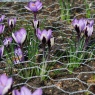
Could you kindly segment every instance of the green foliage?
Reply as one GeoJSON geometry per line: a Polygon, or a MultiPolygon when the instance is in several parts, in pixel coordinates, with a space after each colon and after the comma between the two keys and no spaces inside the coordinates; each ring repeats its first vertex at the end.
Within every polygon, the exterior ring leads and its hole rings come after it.
{"type": "Polygon", "coordinates": [[[59,2],[61,10],[61,19],[64,20],[66,20],[69,24],[70,22],[70,4],[71,4],[69,0],[64,0],[64,3],[63,0],[59,0],[59,2]]]}
{"type": "Polygon", "coordinates": [[[87,1],[89,0],[85,0],[86,12],[86,17],[89,18],[91,17],[91,12],[90,5],[87,1]]]}
{"type": "Polygon", "coordinates": [[[93,52],[89,52],[89,49],[84,49],[85,41],[85,37],[83,36],[80,40],[79,42],[75,42],[75,38],[73,41],[73,39],[69,40],[71,39],[68,40],[69,42],[68,41],[69,45],[69,49],[66,50],[67,53],[69,57],[68,60],[68,68],[70,72],[71,73],[72,73],[74,69],[79,67],[81,63],[82,64],[83,63],[91,60],[91,57],[92,59],[94,55],[93,52]]]}

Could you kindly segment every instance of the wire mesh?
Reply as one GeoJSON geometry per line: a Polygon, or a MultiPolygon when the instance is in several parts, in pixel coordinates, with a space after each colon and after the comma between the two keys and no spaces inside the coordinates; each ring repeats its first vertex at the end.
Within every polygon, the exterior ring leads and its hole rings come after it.
{"type": "MultiPolygon", "coordinates": [[[[44,76],[48,79],[42,82],[41,80],[41,76],[35,75],[28,77],[26,77],[20,73],[27,71],[26,72],[26,76],[29,69],[32,73],[32,70],[36,68],[38,70],[44,70],[39,66],[44,63],[42,62],[37,63],[33,62],[33,57],[35,57],[38,55],[31,56],[31,59],[23,63],[27,64],[31,62],[32,62],[38,65],[35,66],[27,67],[27,65],[22,68],[19,68],[19,66],[15,67],[17,66],[10,67],[6,65],[6,61],[5,64],[3,61],[4,67],[3,64],[0,68],[0,73],[3,73],[5,69],[7,72],[5,73],[12,71],[12,75],[15,81],[13,87],[18,87],[24,85],[28,86],[29,88],[33,90],[39,87],[43,89],[44,93],[44,95],[94,95],[95,93],[95,68],[94,60],[95,60],[94,55],[93,58],[87,59],[80,59],[83,60],[82,63],[77,63],[81,65],[79,67],[74,69],[71,75],[70,72],[68,68],[69,63],[65,60],[71,56],[75,57],[73,56],[75,55],[68,55],[68,56],[64,54],[65,50],[70,47],[69,46],[68,39],[69,39],[73,38],[74,34],[76,37],[76,33],[74,29],[71,24],[71,22],[74,17],[78,17],[78,18],[82,17],[86,17],[87,11],[86,5],[84,2],[84,0],[76,0],[78,1],[72,0],[68,0],[70,4],[70,9],[65,8],[64,10],[69,10],[70,12],[69,17],[70,22],[68,23],[67,24],[68,19],[61,20],[61,8],[58,0],[43,0],[43,8],[39,13],[37,16],[40,22],[40,25],[44,24],[44,27],[47,29],[51,28],[53,30],[53,34],[55,39],[55,44],[51,50],[50,59],[47,63],[48,65],[52,65],[52,68],[50,68],[44,76]],[[53,74],[57,73],[57,75],[56,76],[53,74]]],[[[24,6],[28,3],[26,2],[8,2],[2,3],[4,2],[0,1],[0,14],[5,14],[6,16],[6,20],[11,17],[17,17],[17,27],[25,27],[27,23],[28,24],[32,27],[33,13],[30,12],[25,9],[24,6]],[[20,24],[18,23],[24,23],[22,24],[18,25],[20,24]]],[[[90,19],[94,19],[95,13],[95,1],[93,0],[88,0],[87,3],[89,5],[90,13],[90,19]]],[[[95,50],[94,48],[89,51],[90,52],[82,51],[77,51],[80,52],[85,52],[90,54],[91,52],[95,52],[95,50]]],[[[95,35],[94,32],[91,38],[90,43],[93,43],[95,35]]],[[[32,38],[30,39],[35,41],[35,39],[32,38]]],[[[69,14],[62,14],[66,16],[69,14]]],[[[69,64],[73,64],[75,63],[71,63],[69,64]]]]}

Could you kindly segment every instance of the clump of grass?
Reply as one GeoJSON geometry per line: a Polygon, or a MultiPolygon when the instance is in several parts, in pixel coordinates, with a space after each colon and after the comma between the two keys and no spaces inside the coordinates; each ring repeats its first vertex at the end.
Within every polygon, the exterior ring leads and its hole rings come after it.
{"type": "Polygon", "coordinates": [[[70,22],[70,10],[71,6],[70,8],[71,4],[69,0],[64,0],[64,3],[63,0],[59,0],[60,8],[61,8],[61,12],[60,17],[61,15],[61,20],[66,20],[69,24],[70,22]]]}

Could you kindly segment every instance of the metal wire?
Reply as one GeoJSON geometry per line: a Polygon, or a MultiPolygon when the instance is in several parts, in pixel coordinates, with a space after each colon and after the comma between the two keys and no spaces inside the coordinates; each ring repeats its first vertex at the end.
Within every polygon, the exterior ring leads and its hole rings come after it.
{"type": "MultiPolygon", "coordinates": [[[[60,12],[61,8],[59,4],[58,0],[42,0],[43,4],[43,8],[39,13],[37,16],[40,22],[40,24],[41,26],[43,22],[46,29],[51,28],[53,31],[55,39],[55,43],[54,47],[57,47],[51,50],[52,53],[50,54],[51,60],[47,61],[47,64],[50,65],[54,64],[54,68],[52,65],[52,68],[49,69],[46,74],[41,76],[35,75],[28,77],[23,76],[25,75],[21,75],[21,71],[22,72],[29,70],[33,70],[35,68],[38,70],[43,70],[39,65],[43,64],[43,62],[37,64],[36,66],[30,67],[16,68],[13,64],[13,68],[12,68],[9,66],[2,68],[0,66],[0,71],[3,72],[3,70],[7,70],[14,69],[12,75],[10,75],[14,77],[14,81],[16,78],[18,81],[15,83],[14,83],[13,87],[17,87],[20,86],[25,85],[32,89],[35,89],[39,87],[42,88],[46,95],[95,95],[95,94],[91,89],[92,86],[95,85],[95,78],[92,80],[91,81],[92,76],[95,76],[95,69],[94,65],[95,55],[93,54],[94,57],[89,59],[80,59],[83,60],[83,63],[77,63],[82,65],[77,68],[78,69],[73,70],[72,74],[70,74],[70,70],[68,68],[69,63],[68,63],[66,63],[65,58],[69,58],[71,56],[75,57],[74,56],[72,52],[72,55],[62,55],[66,49],[66,48],[70,48],[68,43],[67,40],[73,37],[73,33],[76,37],[76,33],[71,24],[71,22],[74,17],[79,17],[77,18],[84,17],[87,15],[86,9],[87,11],[86,6],[84,2],[84,0],[80,0],[74,1],[76,0],[70,0],[70,9],[63,9],[65,10],[69,10],[70,12],[70,23],[67,24],[67,20],[69,19],[63,20],[61,20],[61,17],[60,12]],[[44,84],[46,85],[40,84],[39,84],[34,80],[38,79],[39,82],[42,76],[48,77],[46,78],[48,79],[47,83],[44,84]],[[55,75],[53,78],[53,73],[57,71],[59,76],[55,77],[55,75]],[[54,54],[56,51],[61,52],[57,57],[56,54],[54,54]],[[20,80],[22,80],[24,81],[20,81],[20,80]],[[48,91],[48,92],[46,91],[47,89],[48,91]],[[68,34],[67,32],[68,30],[68,34]],[[35,82],[35,86],[34,84],[35,82]]],[[[25,9],[24,7],[27,3],[28,0],[22,0],[18,2],[12,2],[11,5],[7,5],[10,3],[4,1],[8,1],[6,0],[0,0],[0,13],[1,15],[4,14],[6,15],[6,20],[11,17],[17,17],[17,26],[20,27],[25,27],[27,23],[28,24],[30,25],[32,24],[33,14],[25,9]],[[21,25],[19,25],[19,22],[25,22],[21,25]],[[1,1],[6,2],[4,3],[1,1]]],[[[95,1],[93,0],[88,0],[87,3],[90,7],[91,14],[90,15],[90,19],[95,19],[95,1]]],[[[30,60],[23,62],[28,64],[28,63],[32,62],[36,64],[37,63],[33,62],[33,57],[32,55],[30,60]]],[[[88,52],[84,51],[77,51],[80,52],[85,52],[89,54],[92,52],[95,52],[95,50],[94,48],[88,52]]],[[[93,39],[95,33],[94,32],[92,38],[90,42],[93,41],[94,37],[93,39]]],[[[66,14],[62,14],[66,16],[68,15],[66,14]]],[[[70,63],[71,64],[77,64],[75,63],[70,63]]],[[[36,56],[35,54],[34,57],[36,56]]]]}

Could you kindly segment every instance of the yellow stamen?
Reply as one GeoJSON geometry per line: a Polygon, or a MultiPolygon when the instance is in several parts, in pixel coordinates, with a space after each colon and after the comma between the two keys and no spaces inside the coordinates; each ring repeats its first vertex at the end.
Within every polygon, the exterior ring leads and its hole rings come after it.
{"type": "Polygon", "coordinates": [[[35,4],[33,3],[30,5],[35,6],[35,4]]]}
{"type": "Polygon", "coordinates": [[[23,56],[19,56],[17,57],[13,57],[13,61],[20,61],[22,57],[23,56]]]}

